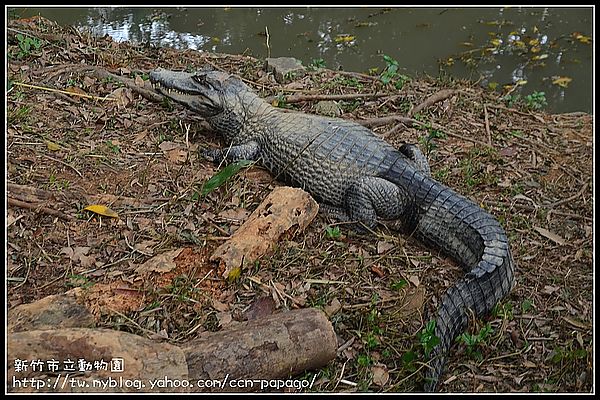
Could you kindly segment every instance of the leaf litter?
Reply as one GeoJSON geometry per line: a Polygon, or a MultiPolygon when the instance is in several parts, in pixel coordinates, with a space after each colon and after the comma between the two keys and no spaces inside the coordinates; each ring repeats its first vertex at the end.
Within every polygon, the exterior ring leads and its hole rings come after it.
{"type": "MultiPolygon", "coordinates": [[[[417,337],[448,287],[464,273],[443,254],[389,228],[385,222],[371,234],[358,234],[339,224],[340,235],[329,237],[325,230],[338,222],[320,214],[303,232],[279,242],[271,255],[247,266],[235,281],[226,281],[210,257],[279,183],[257,166],[246,166],[206,187],[206,183],[220,171],[198,153],[222,144],[198,117],[172,104],[161,104],[142,97],[148,85],[141,76],[156,67],[175,69],[208,65],[242,76],[263,97],[284,99],[288,93],[262,70],[263,62],[253,57],[143,47],[89,36],[40,18],[8,21],[8,81],[56,89],[49,91],[11,83],[7,96],[7,308],[76,287],[94,312],[98,326],[151,335],[179,343],[236,321],[264,317],[279,308],[318,307],[328,312],[340,341],[339,356],[316,375],[314,391],[421,391],[424,366],[417,337]],[[46,40],[27,57],[12,58],[19,50],[14,30],[46,40]],[[91,203],[111,208],[121,219],[85,213],[84,208],[91,203]],[[127,77],[132,86],[118,82],[127,77]]],[[[536,391],[585,392],[592,390],[593,358],[592,117],[585,113],[551,114],[504,104],[498,95],[466,81],[421,77],[405,81],[401,89],[368,74],[321,69],[302,77],[300,88],[323,96],[383,92],[379,99],[340,100],[343,118],[373,122],[372,129],[394,145],[419,143],[429,159],[434,177],[496,215],[508,232],[517,267],[517,286],[485,321],[474,321],[472,335],[490,322],[493,337],[478,348],[481,359],[468,357],[464,343],[454,346],[441,392],[532,392],[536,391]],[[405,113],[446,90],[452,90],[451,96],[422,108],[411,123],[405,113]]],[[[297,111],[315,113],[316,99],[286,104],[297,111]]],[[[557,85],[568,85],[567,79],[555,78],[557,85]]],[[[575,39],[585,43],[590,39],[581,35],[575,39]]]]}

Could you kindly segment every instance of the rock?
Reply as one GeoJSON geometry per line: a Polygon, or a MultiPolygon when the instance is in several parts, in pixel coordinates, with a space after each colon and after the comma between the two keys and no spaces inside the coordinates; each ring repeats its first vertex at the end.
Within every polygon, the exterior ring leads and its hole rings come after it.
{"type": "Polygon", "coordinates": [[[305,72],[305,69],[302,65],[301,61],[292,57],[281,57],[277,58],[266,58],[265,63],[265,68],[267,72],[272,72],[274,75],[277,82],[282,83],[293,78],[304,76],[305,72]]]}
{"type": "Polygon", "coordinates": [[[338,105],[335,101],[319,101],[315,106],[316,113],[324,116],[335,117],[339,117],[342,113],[342,112],[338,105]]]}

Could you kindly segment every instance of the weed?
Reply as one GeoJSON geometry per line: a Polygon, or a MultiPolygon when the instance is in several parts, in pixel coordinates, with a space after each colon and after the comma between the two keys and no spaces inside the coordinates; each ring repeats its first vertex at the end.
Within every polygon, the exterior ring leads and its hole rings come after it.
{"type": "Polygon", "coordinates": [[[436,129],[432,128],[431,123],[426,123],[425,127],[428,133],[427,136],[419,136],[419,142],[424,149],[427,155],[431,154],[432,152],[436,150],[438,146],[435,142],[436,139],[446,139],[447,135],[443,131],[436,129]]]}
{"type": "Polygon", "coordinates": [[[421,331],[417,333],[417,337],[426,357],[428,357],[435,346],[437,346],[440,342],[440,338],[435,335],[435,331],[436,321],[431,319],[421,331]]]}
{"type": "Polygon", "coordinates": [[[106,143],[107,148],[113,153],[117,154],[121,152],[120,146],[113,144],[111,140],[108,140],[106,143]]]}
{"type": "Polygon", "coordinates": [[[19,51],[16,56],[17,60],[18,59],[24,58],[32,55],[32,50],[39,50],[41,47],[41,43],[40,39],[31,37],[25,36],[21,34],[17,34],[16,37],[18,43],[19,51]]]}
{"type": "Polygon", "coordinates": [[[312,59],[312,60],[308,66],[308,68],[312,70],[316,70],[320,68],[326,68],[326,64],[324,60],[325,59],[319,58],[315,59],[312,59]]]}
{"type": "Polygon", "coordinates": [[[394,59],[387,55],[383,55],[383,58],[386,64],[385,70],[381,73],[380,78],[381,82],[386,85],[391,82],[393,82],[395,89],[401,90],[406,82],[410,81],[410,77],[398,73],[399,63],[394,59]]]}
{"type": "Polygon", "coordinates": [[[545,97],[545,92],[539,92],[535,91],[531,94],[525,96],[524,100],[526,105],[528,109],[536,111],[541,109],[548,105],[547,101],[545,97]]]}
{"type": "Polygon", "coordinates": [[[513,105],[523,104],[524,107],[529,110],[537,111],[542,109],[548,105],[547,100],[545,96],[545,92],[534,91],[534,92],[530,94],[523,97],[519,94],[511,94],[507,95],[502,98],[505,103],[510,107],[515,106],[513,105]]]}
{"type": "Polygon", "coordinates": [[[485,344],[487,339],[493,331],[493,330],[489,322],[479,331],[479,333],[475,335],[467,333],[466,332],[456,338],[457,341],[465,343],[467,347],[467,354],[475,359],[480,360],[483,358],[479,348],[483,344],[485,344]]]}
{"type": "Polygon", "coordinates": [[[521,305],[521,309],[523,314],[527,313],[529,311],[534,308],[534,305],[532,301],[528,299],[524,299],[521,305]]]}
{"type": "Polygon", "coordinates": [[[445,183],[450,173],[450,166],[446,166],[432,173],[434,178],[435,179],[441,183],[445,183]]]}
{"type": "Polygon", "coordinates": [[[7,119],[10,124],[17,124],[26,122],[31,111],[31,106],[22,106],[14,110],[9,110],[8,112],[7,119]]]}
{"type": "Polygon", "coordinates": [[[368,367],[373,364],[373,361],[370,355],[366,354],[359,354],[357,358],[357,364],[361,367],[368,367]]]}
{"type": "Polygon", "coordinates": [[[381,73],[380,78],[381,82],[387,85],[387,84],[391,82],[393,78],[397,75],[397,73],[399,66],[398,62],[394,59],[387,55],[383,55],[383,58],[386,64],[385,70],[381,73]]]}
{"type": "Polygon", "coordinates": [[[415,372],[416,368],[415,362],[417,361],[417,354],[412,349],[404,353],[404,354],[401,358],[403,368],[410,372],[415,372]]]}
{"type": "Polygon", "coordinates": [[[340,226],[327,226],[325,230],[326,232],[327,237],[330,239],[336,240],[340,238],[341,236],[341,231],[339,227],[340,226]]]}
{"type": "Polygon", "coordinates": [[[404,279],[402,279],[398,281],[392,282],[390,286],[392,290],[399,290],[406,286],[408,284],[406,280],[404,279]]]}
{"type": "Polygon", "coordinates": [[[89,278],[83,275],[77,274],[72,274],[67,277],[67,282],[66,280],[65,285],[68,287],[80,287],[84,289],[86,289],[94,285],[94,283],[93,282],[89,280],[89,278]]]}

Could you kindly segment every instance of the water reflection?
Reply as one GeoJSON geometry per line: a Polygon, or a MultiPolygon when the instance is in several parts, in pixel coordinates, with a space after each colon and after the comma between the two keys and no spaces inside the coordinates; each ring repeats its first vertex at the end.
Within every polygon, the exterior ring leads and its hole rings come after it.
{"type": "Polygon", "coordinates": [[[109,35],[117,41],[128,41],[163,46],[229,53],[246,53],[260,58],[268,56],[293,56],[302,60],[305,65],[316,59],[323,59],[327,67],[365,72],[374,67],[384,69],[383,53],[399,61],[401,73],[416,75],[424,73],[436,76],[441,68],[454,76],[471,78],[501,88],[505,85],[528,81],[517,90],[525,94],[543,90],[552,101],[548,109],[564,111],[580,110],[591,111],[591,80],[592,46],[573,39],[573,34],[580,32],[584,37],[592,33],[592,8],[477,8],[455,9],[430,8],[227,8],[61,8],[17,10],[21,16],[41,14],[62,24],[71,24],[89,30],[96,35],[109,35]],[[564,88],[552,83],[558,77],[569,77],[573,80],[564,88]],[[269,50],[266,45],[266,28],[269,32],[269,50]]]}

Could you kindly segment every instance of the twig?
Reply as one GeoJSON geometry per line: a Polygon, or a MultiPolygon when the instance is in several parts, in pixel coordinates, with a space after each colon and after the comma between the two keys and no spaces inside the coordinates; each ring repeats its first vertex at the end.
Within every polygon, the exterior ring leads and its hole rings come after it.
{"type": "Polygon", "coordinates": [[[119,76],[111,73],[101,68],[90,66],[85,66],[84,70],[90,70],[100,79],[110,78],[118,81],[122,83],[134,92],[151,101],[161,103],[165,97],[153,91],[148,90],[136,85],[134,81],[131,79],[119,76]]]}
{"type": "Polygon", "coordinates": [[[487,143],[449,131],[444,127],[438,124],[434,123],[427,124],[417,120],[408,117],[397,115],[390,115],[390,116],[374,118],[362,120],[355,120],[355,122],[367,127],[371,128],[376,126],[385,125],[390,123],[397,122],[408,124],[418,125],[426,128],[430,127],[436,129],[441,130],[448,135],[486,147],[492,147],[487,143]]]}
{"type": "Polygon", "coordinates": [[[569,202],[579,197],[584,193],[588,186],[588,182],[585,182],[584,184],[579,191],[575,194],[565,199],[546,205],[541,204],[541,207],[550,208],[552,208],[558,205],[569,202]]]}
{"type": "Polygon", "coordinates": [[[488,142],[491,147],[492,145],[492,140],[490,128],[488,113],[486,105],[484,103],[483,107],[484,111],[485,127],[488,139],[488,142]]]}
{"type": "Polygon", "coordinates": [[[451,89],[444,89],[430,96],[424,101],[418,105],[412,108],[407,114],[410,117],[423,109],[432,105],[438,102],[450,97],[458,91],[451,89]]]}
{"type": "Polygon", "coordinates": [[[271,51],[269,41],[270,41],[270,37],[268,29],[268,26],[265,26],[266,40],[266,46],[268,51],[267,58],[270,58],[271,56],[271,51]]]}
{"type": "MultiPolygon", "coordinates": [[[[353,93],[351,94],[327,95],[320,94],[312,95],[293,95],[285,98],[285,102],[289,104],[292,103],[305,102],[316,101],[339,100],[350,100],[362,98],[365,99],[373,99],[388,96],[388,94],[382,93],[353,93]]],[[[270,103],[271,102],[278,97],[275,96],[269,96],[264,99],[270,103]]]]}
{"type": "Polygon", "coordinates": [[[83,177],[83,176],[76,168],[69,164],[63,161],[56,159],[45,154],[43,156],[49,159],[62,164],[73,169],[82,179],[83,177]]]}
{"type": "Polygon", "coordinates": [[[81,97],[95,100],[108,101],[117,101],[117,99],[106,96],[107,97],[100,97],[84,94],[73,92],[65,91],[57,89],[27,84],[19,82],[12,82],[13,85],[47,91],[56,93],[60,93],[68,95],[81,97]]]}
{"type": "Polygon", "coordinates": [[[43,212],[43,213],[58,217],[65,220],[70,221],[74,221],[77,220],[73,217],[63,213],[57,210],[50,209],[42,206],[38,204],[34,204],[25,202],[8,197],[8,205],[23,208],[39,211],[43,212]]]}

